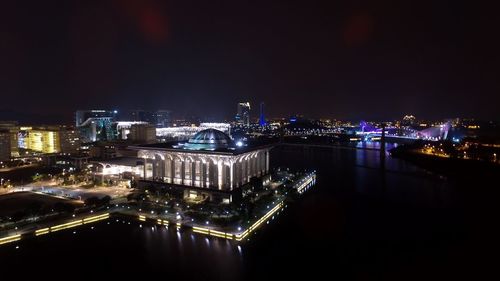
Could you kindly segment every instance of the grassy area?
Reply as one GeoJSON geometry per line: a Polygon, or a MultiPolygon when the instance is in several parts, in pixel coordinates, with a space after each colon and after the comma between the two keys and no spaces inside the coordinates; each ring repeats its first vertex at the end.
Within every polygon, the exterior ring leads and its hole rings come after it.
{"type": "Polygon", "coordinates": [[[34,204],[39,204],[43,208],[49,208],[57,203],[70,203],[75,205],[75,207],[79,207],[83,204],[77,202],[65,199],[62,199],[46,195],[29,192],[14,192],[16,193],[11,193],[0,195],[0,217],[5,216],[9,216],[27,209],[34,204]]]}

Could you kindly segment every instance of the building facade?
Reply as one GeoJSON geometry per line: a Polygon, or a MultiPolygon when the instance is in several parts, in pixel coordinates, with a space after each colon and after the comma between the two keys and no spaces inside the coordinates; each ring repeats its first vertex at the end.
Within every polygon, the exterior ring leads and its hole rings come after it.
{"type": "Polygon", "coordinates": [[[157,142],[156,141],[156,128],[154,125],[146,124],[133,124],[130,128],[130,132],[127,138],[134,142],[143,143],[148,144],[157,142]]]}
{"type": "Polygon", "coordinates": [[[262,101],[260,104],[259,125],[259,126],[264,127],[262,126],[266,126],[267,122],[266,124],[265,111],[265,105],[262,101]]]}
{"type": "Polygon", "coordinates": [[[34,151],[44,153],[55,153],[60,152],[60,142],[58,134],[56,131],[46,130],[38,130],[34,129],[29,131],[28,134],[27,148],[34,151]]]}
{"type": "Polygon", "coordinates": [[[171,127],[172,125],[171,111],[167,110],[158,110],[156,113],[156,124],[155,124],[157,128],[162,128],[171,127]]]}
{"type": "Polygon", "coordinates": [[[63,126],[51,126],[47,127],[21,127],[18,144],[20,148],[26,149],[42,153],[65,153],[72,154],[77,152],[81,144],[79,132],[77,130],[63,126]]]}
{"type": "Polygon", "coordinates": [[[0,161],[8,161],[11,157],[11,135],[9,130],[0,130],[0,161]]]}
{"type": "Polygon", "coordinates": [[[78,110],[75,115],[76,119],[76,127],[79,131],[81,136],[82,142],[90,142],[112,140],[116,138],[117,134],[116,130],[116,126],[113,126],[114,122],[116,121],[117,111],[103,110],[78,110]]]}
{"type": "Polygon", "coordinates": [[[17,121],[1,121],[0,124],[0,130],[7,131],[10,135],[10,157],[17,157],[21,155],[19,155],[18,142],[18,135],[20,127],[19,126],[17,121]]]}
{"type": "Polygon", "coordinates": [[[63,153],[67,153],[72,154],[77,153],[81,146],[81,139],[79,131],[73,128],[71,128],[61,127],[58,132],[59,132],[60,152],[63,153]]]}
{"type": "Polygon", "coordinates": [[[171,111],[169,110],[161,110],[153,111],[143,110],[137,109],[139,110],[134,110],[130,111],[130,120],[137,122],[145,122],[155,126],[158,128],[163,128],[172,126],[171,111]]]}
{"type": "Polygon", "coordinates": [[[117,134],[117,139],[126,140],[128,137],[130,133],[130,128],[131,130],[132,125],[138,124],[142,124],[146,125],[149,124],[149,123],[141,121],[119,121],[115,123],[117,134]]]}
{"type": "Polygon", "coordinates": [[[200,123],[200,126],[185,126],[162,128],[157,128],[156,131],[157,137],[163,140],[186,140],[192,137],[197,133],[204,130],[209,129],[216,129],[223,132],[227,134],[231,134],[230,129],[231,131],[231,125],[228,123],[200,123]]]}
{"type": "Polygon", "coordinates": [[[248,147],[235,147],[230,138],[222,132],[214,129],[208,129],[198,133],[186,143],[182,144],[169,146],[164,144],[160,144],[148,146],[138,146],[132,148],[138,150],[138,156],[144,160],[143,173],[143,179],[149,181],[157,181],[186,187],[189,192],[217,190],[222,191],[235,191],[250,181],[251,177],[261,177],[269,173],[269,158],[270,146],[248,147]],[[189,190],[189,187],[195,187],[195,190],[189,190]]]}
{"type": "Polygon", "coordinates": [[[248,102],[239,102],[237,106],[237,112],[235,120],[237,124],[248,126],[249,126],[250,122],[250,103],[248,102]]]}

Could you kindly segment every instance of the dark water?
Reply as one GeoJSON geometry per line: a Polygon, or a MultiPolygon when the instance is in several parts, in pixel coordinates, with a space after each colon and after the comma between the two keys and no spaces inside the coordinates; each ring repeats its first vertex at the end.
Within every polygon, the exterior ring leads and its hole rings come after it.
{"type": "Polygon", "coordinates": [[[21,277],[36,276],[50,276],[56,279],[72,279],[108,277],[118,280],[138,275],[165,280],[277,280],[302,278],[328,280],[436,280],[498,278],[499,233],[497,229],[500,197],[495,184],[483,184],[477,179],[461,180],[445,179],[425,172],[401,160],[386,158],[385,169],[381,171],[378,151],[338,149],[319,149],[275,148],[272,153],[272,166],[288,166],[294,169],[316,169],[318,177],[316,186],[308,191],[301,200],[293,204],[275,221],[252,236],[250,242],[239,247],[227,241],[195,235],[190,232],[149,226],[140,228],[138,222],[108,221],[93,225],[52,234],[0,248],[0,266],[3,273],[21,277]]]}

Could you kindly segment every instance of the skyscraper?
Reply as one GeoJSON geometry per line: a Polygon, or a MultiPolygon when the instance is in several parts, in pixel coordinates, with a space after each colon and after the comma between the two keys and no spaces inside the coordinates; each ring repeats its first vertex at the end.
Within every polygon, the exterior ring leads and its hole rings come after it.
{"type": "Polygon", "coordinates": [[[159,110],[155,111],[141,110],[131,110],[130,113],[130,121],[141,122],[146,122],[158,128],[172,127],[171,110],[159,110]]]}
{"type": "Polygon", "coordinates": [[[170,127],[172,126],[171,111],[167,110],[158,110],[155,115],[156,115],[156,123],[151,125],[156,125],[157,128],[163,128],[170,127]]]}
{"type": "Polygon", "coordinates": [[[83,142],[90,142],[106,140],[111,140],[116,138],[116,128],[113,128],[113,124],[116,120],[117,111],[103,110],[78,110],[76,113],[76,127],[80,132],[81,137],[83,142]]]}
{"type": "Polygon", "coordinates": [[[249,126],[250,124],[250,103],[248,102],[239,102],[237,108],[237,112],[235,120],[238,124],[243,125],[249,126]]]}
{"type": "Polygon", "coordinates": [[[259,125],[263,127],[264,126],[266,125],[265,115],[264,110],[264,102],[261,102],[260,107],[259,124],[259,125]]]}
{"type": "Polygon", "coordinates": [[[156,117],[154,112],[143,110],[137,109],[139,110],[132,110],[130,113],[130,121],[142,122],[146,122],[150,124],[155,124],[156,122],[156,117]]]}

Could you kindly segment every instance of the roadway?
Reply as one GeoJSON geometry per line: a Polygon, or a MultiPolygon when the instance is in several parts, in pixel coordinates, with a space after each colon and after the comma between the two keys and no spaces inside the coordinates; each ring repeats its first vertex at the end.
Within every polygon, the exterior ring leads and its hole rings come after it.
{"type": "Polygon", "coordinates": [[[97,197],[101,198],[105,196],[110,196],[112,199],[128,195],[131,191],[131,189],[120,187],[103,187],[81,188],[68,187],[54,186],[22,186],[10,188],[9,192],[18,192],[27,191],[49,195],[60,198],[69,199],[74,199],[84,201],[91,197],[97,197]]]}

